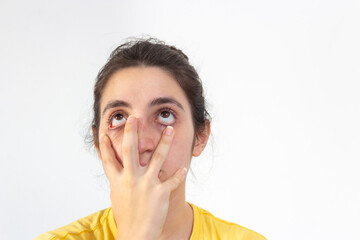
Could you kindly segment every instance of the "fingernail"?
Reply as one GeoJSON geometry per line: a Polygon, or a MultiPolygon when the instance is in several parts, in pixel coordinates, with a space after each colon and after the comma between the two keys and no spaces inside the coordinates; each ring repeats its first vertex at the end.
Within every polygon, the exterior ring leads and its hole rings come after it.
{"type": "Polygon", "coordinates": [[[133,116],[129,116],[127,120],[128,123],[133,123],[135,121],[135,117],[133,116]]]}
{"type": "Polygon", "coordinates": [[[167,126],[166,130],[165,131],[165,135],[166,135],[170,136],[173,132],[173,128],[171,126],[167,126]]]}
{"type": "Polygon", "coordinates": [[[187,171],[187,168],[183,168],[180,173],[183,177],[186,173],[187,171]]]}

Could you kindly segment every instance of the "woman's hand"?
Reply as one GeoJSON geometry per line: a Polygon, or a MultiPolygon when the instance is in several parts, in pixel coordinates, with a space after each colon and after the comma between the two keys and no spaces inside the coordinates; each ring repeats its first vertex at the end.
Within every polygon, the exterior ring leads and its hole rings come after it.
{"type": "Polygon", "coordinates": [[[118,161],[110,140],[106,135],[102,134],[100,141],[100,152],[105,172],[109,180],[111,193],[110,194],[112,208],[118,231],[117,239],[130,239],[134,240],[141,239],[158,239],[161,233],[167,215],[169,204],[169,199],[171,192],[177,188],[183,180],[186,173],[186,169],[180,169],[170,178],[162,183],[158,177],[158,174],[170,148],[174,133],[172,127],[168,127],[164,130],[159,143],[148,164],[144,167],[140,166],[139,160],[137,122],[135,117],[130,116],[125,125],[122,147],[123,160],[122,158],[122,164],[118,161]]]}

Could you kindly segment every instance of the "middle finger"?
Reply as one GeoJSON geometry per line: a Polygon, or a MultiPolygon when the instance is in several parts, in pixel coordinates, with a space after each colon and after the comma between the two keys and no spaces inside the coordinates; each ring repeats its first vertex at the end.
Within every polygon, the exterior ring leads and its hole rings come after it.
{"type": "Polygon", "coordinates": [[[167,156],[170,149],[170,148],[174,134],[174,130],[171,126],[167,126],[163,133],[159,143],[155,150],[155,151],[152,156],[151,159],[148,169],[149,174],[157,177],[160,170],[167,156]]]}
{"type": "Polygon", "coordinates": [[[135,173],[140,167],[139,161],[138,142],[137,125],[137,121],[135,116],[129,116],[126,122],[124,132],[123,140],[122,145],[123,163],[125,171],[130,171],[131,173],[135,173]]]}

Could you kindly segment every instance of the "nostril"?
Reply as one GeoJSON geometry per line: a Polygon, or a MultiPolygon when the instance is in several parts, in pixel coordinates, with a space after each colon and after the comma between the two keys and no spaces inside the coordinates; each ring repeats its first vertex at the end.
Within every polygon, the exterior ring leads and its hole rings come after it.
{"type": "Polygon", "coordinates": [[[148,161],[143,157],[140,157],[139,160],[140,167],[141,165],[142,167],[146,166],[148,161]]]}

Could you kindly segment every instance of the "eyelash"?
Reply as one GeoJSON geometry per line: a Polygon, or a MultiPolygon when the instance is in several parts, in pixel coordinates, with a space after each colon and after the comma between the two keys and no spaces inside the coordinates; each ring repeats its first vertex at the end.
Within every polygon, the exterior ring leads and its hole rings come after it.
{"type": "MultiPolygon", "coordinates": [[[[171,113],[174,117],[174,118],[176,122],[177,116],[175,112],[175,111],[168,107],[166,107],[161,109],[157,112],[156,116],[160,116],[158,115],[164,111],[167,111],[171,113]]],[[[159,124],[162,124],[160,125],[167,127],[165,126],[169,126],[167,124],[163,124],[159,122],[159,124]]]]}
{"type": "Polygon", "coordinates": [[[127,120],[128,116],[125,112],[121,111],[117,111],[113,113],[112,113],[108,119],[107,122],[107,127],[108,125],[110,129],[114,129],[118,127],[110,128],[111,123],[113,119],[117,114],[122,114],[127,120]]]}
{"type": "MultiPolygon", "coordinates": [[[[110,128],[110,125],[114,117],[118,114],[122,114],[126,119],[128,118],[128,114],[127,114],[123,111],[119,110],[121,111],[117,111],[111,114],[107,121],[107,125],[108,125],[110,129],[115,129],[119,127],[110,128]]],[[[164,107],[157,111],[156,116],[158,116],[161,112],[166,111],[170,112],[174,117],[174,118],[176,122],[177,116],[176,112],[172,109],[168,107],[164,107]]],[[[163,126],[168,126],[167,124],[163,124],[160,122],[158,123],[163,126]]]]}

